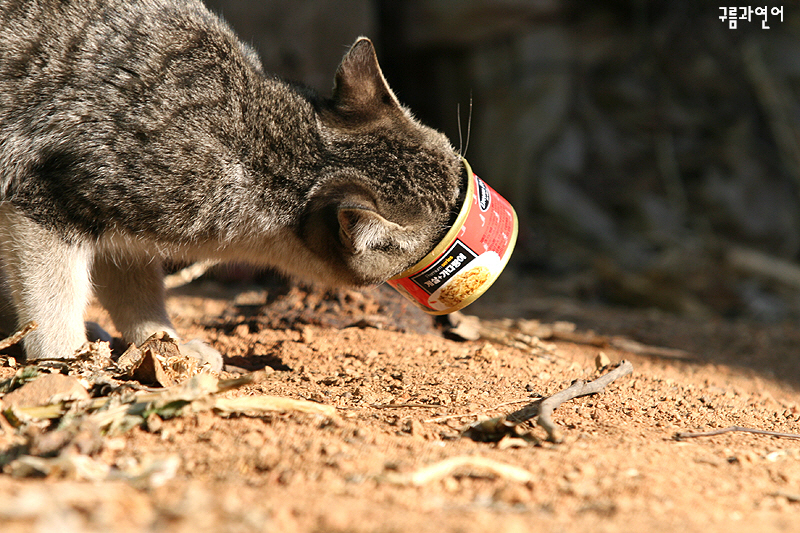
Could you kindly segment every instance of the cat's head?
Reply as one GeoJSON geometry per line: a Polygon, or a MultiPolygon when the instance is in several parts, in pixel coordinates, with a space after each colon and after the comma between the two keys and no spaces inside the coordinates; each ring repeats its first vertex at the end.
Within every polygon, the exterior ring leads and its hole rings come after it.
{"type": "Polygon", "coordinates": [[[345,56],[336,74],[333,95],[322,107],[319,121],[326,153],[317,184],[310,193],[307,215],[302,231],[306,242],[313,251],[326,259],[344,283],[360,285],[379,283],[401,272],[424,257],[445,233],[460,207],[465,172],[459,156],[444,135],[419,123],[399,102],[383,77],[372,42],[360,37],[345,56]]]}

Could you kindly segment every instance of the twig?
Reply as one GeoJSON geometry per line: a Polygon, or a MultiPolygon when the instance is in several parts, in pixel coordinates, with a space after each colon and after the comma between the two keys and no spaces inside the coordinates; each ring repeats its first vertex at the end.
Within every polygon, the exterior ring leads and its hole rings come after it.
{"type": "Polygon", "coordinates": [[[612,337],[609,341],[609,345],[614,348],[631,353],[636,354],[669,359],[689,360],[694,357],[684,350],[657,346],[647,345],[625,337],[612,337]]]}
{"type": "Polygon", "coordinates": [[[521,483],[526,483],[533,480],[533,475],[527,470],[513,465],[478,456],[460,456],[446,459],[406,474],[391,474],[386,476],[387,480],[400,485],[421,486],[446,477],[455,471],[461,469],[467,469],[473,472],[477,469],[488,471],[494,476],[521,483]]]}
{"type": "Polygon", "coordinates": [[[0,340],[0,351],[20,342],[25,336],[38,327],[38,324],[34,321],[29,322],[18,331],[8,337],[4,339],[0,340]]]}
{"type": "Polygon", "coordinates": [[[715,436],[730,432],[742,432],[770,436],[780,438],[800,439],[800,434],[792,433],[784,433],[737,426],[731,426],[725,428],[704,432],[680,432],[675,434],[674,437],[676,440],[680,440],[692,438],[706,437],[715,436]]]}
{"type": "Polygon", "coordinates": [[[741,247],[732,247],[728,253],[727,260],[732,267],[740,271],[774,280],[796,288],[800,287],[800,267],[793,262],[773,257],[758,251],[741,247]]]}
{"type": "Polygon", "coordinates": [[[596,380],[587,383],[582,380],[576,380],[570,387],[542,400],[537,400],[508,415],[479,422],[470,426],[463,435],[477,441],[488,442],[498,441],[505,436],[511,434],[516,426],[532,418],[537,417],[536,423],[548,433],[547,441],[556,442],[561,442],[562,438],[561,432],[552,421],[551,416],[554,410],[566,401],[600,392],[609,384],[619,378],[629,374],[633,371],[633,365],[628,361],[623,360],[613,369],[596,380]]]}
{"type": "Polygon", "coordinates": [[[595,380],[587,383],[581,380],[576,380],[570,387],[547,398],[540,403],[537,424],[548,432],[548,440],[559,443],[562,439],[561,432],[552,421],[551,416],[554,410],[563,403],[570,400],[600,392],[609,384],[620,377],[630,374],[634,368],[629,361],[622,360],[617,367],[595,380]]]}

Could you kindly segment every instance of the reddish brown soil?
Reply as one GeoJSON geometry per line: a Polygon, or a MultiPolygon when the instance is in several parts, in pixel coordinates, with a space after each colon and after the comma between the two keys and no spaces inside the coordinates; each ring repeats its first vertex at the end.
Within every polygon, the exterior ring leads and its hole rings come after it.
{"type": "MultiPolygon", "coordinates": [[[[675,432],[715,429],[735,425],[781,432],[799,431],[797,335],[794,328],[679,319],[656,313],[610,310],[532,295],[522,306],[501,287],[475,310],[485,315],[574,320],[580,332],[592,327],[599,334],[623,334],[640,342],[688,350],[691,360],[678,360],[627,353],[605,347],[546,340],[526,349],[482,341],[462,342],[443,338],[428,319],[383,290],[326,295],[301,289],[257,288],[234,290],[203,282],[172,295],[169,306],[182,333],[204,338],[227,356],[226,375],[267,366],[273,370],[266,381],[229,393],[233,395],[278,395],[336,406],[336,418],[297,413],[223,418],[207,412],[184,415],[109,439],[96,459],[115,466],[173,456],[179,458],[178,472],[161,486],[139,487],[127,481],[84,482],[61,478],[23,479],[0,475],[0,521],[3,531],[302,531],[466,531],[530,532],[629,531],[794,531],[800,519],[800,440],[741,433],[677,441],[675,432]],[[578,378],[591,379],[597,375],[595,359],[601,349],[613,363],[624,358],[634,362],[634,374],[617,380],[600,394],[567,402],[552,417],[562,428],[565,442],[533,444],[519,440],[487,445],[459,437],[462,429],[475,420],[512,412],[530,398],[559,391],[578,378]],[[406,475],[452,457],[483,457],[530,473],[528,482],[478,466],[465,466],[415,487],[406,475]]],[[[534,436],[545,437],[541,428],[526,427],[534,436]]],[[[92,317],[108,322],[97,309],[92,317]]]]}

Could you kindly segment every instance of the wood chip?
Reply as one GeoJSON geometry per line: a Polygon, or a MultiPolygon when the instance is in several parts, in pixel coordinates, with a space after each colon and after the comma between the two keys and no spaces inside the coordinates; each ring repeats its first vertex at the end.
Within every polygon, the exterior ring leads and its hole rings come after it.
{"type": "Polygon", "coordinates": [[[270,412],[301,412],[331,417],[335,416],[336,408],[332,406],[304,400],[299,400],[275,396],[245,396],[233,398],[214,398],[213,409],[217,412],[225,415],[237,413],[252,413],[256,414],[270,412]]]}
{"type": "Polygon", "coordinates": [[[388,481],[401,485],[422,486],[435,481],[443,479],[457,472],[464,472],[469,475],[486,477],[486,473],[493,477],[498,477],[510,481],[521,483],[528,483],[533,481],[533,475],[526,469],[498,461],[478,456],[460,456],[447,459],[406,474],[392,474],[385,476],[388,481]]]}
{"type": "Polygon", "coordinates": [[[159,332],[150,337],[139,347],[131,344],[117,362],[117,366],[123,374],[146,385],[170,387],[186,380],[199,372],[199,362],[194,358],[182,355],[176,341],[164,332],[159,332]]]}
{"type": "Polygon", "coordinates": [[[132,378],[143,384],[148,385],[160,386],[166,388],[175,385],[175,381],[166,373],[161,362],[152,349],[149,348],[140,352],[142,355],[138,363],[131,374],[132,378]]]}
{"type": "Polygon", "coordinates": [[[25,336],[38,327],[38,325],[35,321],[31,321],[22,328],[13,334],[8,337],[4,339],[0,340],[0,351],[20,342],[25,336]]]}

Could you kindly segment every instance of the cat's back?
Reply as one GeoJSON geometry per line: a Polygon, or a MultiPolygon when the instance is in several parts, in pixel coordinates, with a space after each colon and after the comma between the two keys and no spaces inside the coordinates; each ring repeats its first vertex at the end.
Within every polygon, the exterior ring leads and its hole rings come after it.
{"type": "MultiPolygon", "coordinates": [[[[97,223],[100,206],[110,204],[120,213],[141,212],[148,199],[141,190],[142,179],[150,180],[146,189],[176,198],[176,204],[189,205],[187,188],[180,185],[192,181],[196,190],[214,185],[199,179],[220,175],[222,161],[234,160],[246,131],[241,118],[254,87],[264,80],[258,60],[252,50],[241,44],[227,24],[207,10],[200,0],[0,0],[0,201],[10,200],[19,208],[54,226],[75,222],[75,197],[87,204],[86,217],[73,224],[83,231],[97,223]]],[[[132,226],[130,214],[118,214],[114,224],[132,226]]]]}
{"type": "Polygon", "coordinates": [[[108,69],[122,66],[130,61],[130,70],[140,69],[142,75],[164,68],[164,59],[171,53],[178,53],[189,47],[207,46],[212,39],[236,47],[254,69],[260,70],[258,60],[250,50],[239,43],[229,27],[206,9],[199,0],[0,0],[0,78],[1,82],[43,81],[48,79],[74,82],[78,79],[93,80],[108,73],[108,69]]]}
{"type": "Polygon", "coordinates": [[[15,136],[19,139],[62,142],[79,138],[107,147],[133,152],[141,149],[140,142],[120,147],[125,138],[153,141],[177,133],[209,134],[212,125],[236,126],[243,106],[251,96],[250,87],[262,83],[263,75],[258,58],[250,48],[240,42],[227,24],[207,10],[200,0],[0,0],[0,167],[8,165],[8,158],[3,156],[3,145],[12,146],[9,137],[15,136]]]}
{"type": "Polygon", "coordinates": [[[192,0],[177,2],[173,0],[84,0],[74,1],[52,0],[0,0],[0,42],[4,46],[0,61],[4,68],[1,75],[21,77],[34,74],[42,74],[44,67],[56,67],[61,63],[78,60],[87,55],[100,57],[116,50],[127,41],[128,46],[135,46],[137,34],[157,40],[170,23],[182,18],[185,21],[202,20],[204,11],[202,5],[192,0]]]}

